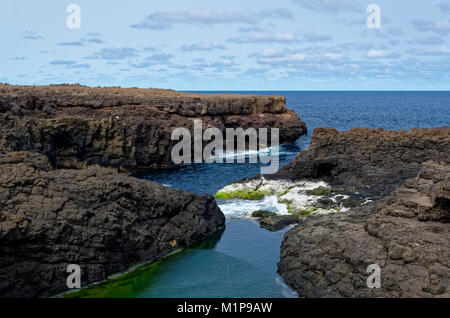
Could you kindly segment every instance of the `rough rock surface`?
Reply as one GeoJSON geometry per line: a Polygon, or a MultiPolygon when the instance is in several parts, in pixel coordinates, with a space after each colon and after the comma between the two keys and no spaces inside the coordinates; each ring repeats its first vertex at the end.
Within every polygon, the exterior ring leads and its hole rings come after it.
{"type": "Polygon", "coordinates": [[[441,127],[443,128],[402,130],[395,131],[379,129],[356,128],[341,133],[332,128],[316,128],[313,135],[310,146],[306,150],[299,153],[294,161],[284,167],[274,176],[275,178],[300,180],[308,178],[319,179],[344,187],[349,190],[361,191],[366,195],[373,198],[380,198],[390,193],[408,178],[416,176],[422,163],[429,160],[434,160],[450,164],[450,127],[441,127]]]}
{"type": "Polygon", "coordinates": [[[66,290],[67,264],[77,264],[81,266],[82,274],[81,279],[82,285],[105,279],[109,275],[122,271],[137,263],[154,260],[180,248],[199,243],[224,225],[225,220],[213,197],[208,195],[201,196],[175,189],[166,188],[158,184],[120,174],[110,169],[94,166],[80,170],[53,170],[46,157],[40,154],[28,152],[11,152],[0,157],[0,297],[32,297],[53,295],[66,290]]]}
{"type": "Polygon", "coordinates": [[[300,215],[280,215],[276,213],[262,210],[252,212],[252,217],[257,219],[260,223],[260,227],[266,229],[270,231],[278,231],[290,225],[298,223],[301,219],[300,215]]]}
{"type": "Polygon", "coordinates": [[[307,218],[305,222],[288,232],[283,241],[280,261],[278,265],[279,271],[286,282],[298,291],[300,296],[311,297],[450,297],[450,165],[445,163],[426,162],[422,167],[418,176],[407,180],[389,196],[374,203],[347,212],[307,218]],[[381,289],[369,289],[366,284],[369,275],[366,271],[369,264],[378,264],[381,268],[381,289]]]}
{"type": "Polygon", "coordinates": [[[177,127],[185,127],[193,131],[193,119],[203,120],[203,128],[216,127],[223,131],[227,128],[280,128],[280,143],[293,142],[301,135],[306,133],[306,126],[294,111],[287,110],[285,98],[280,96],[237,95],[227,94],[191,94],[159,89],[117,88],[92,88],[78,85],[22,86],[0,85],[0,152],[17,151],[37,151],[48,156],[53,165],[64,168],[79,168],[87,165],[96,164],[107,166],[122,167],[126,169],[156,167],[171,164],[170,150],[177,141],[171,141],[171,131],[177,127]]]}

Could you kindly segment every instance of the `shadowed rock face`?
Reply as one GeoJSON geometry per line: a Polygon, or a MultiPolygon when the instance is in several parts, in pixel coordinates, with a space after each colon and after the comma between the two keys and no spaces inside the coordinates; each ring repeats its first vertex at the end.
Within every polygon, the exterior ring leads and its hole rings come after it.
{"type": "Polygon", "coordinates": [[[276,96],[237,95],[227,94],[213,94],[209,95],[181,93],[170,90],[126,88],[91,88],[78,85],[28,86],[18,86],[0,85],[0,151],[37,151],[48,156],[53,165],[65,168],[78,168],[93,164],[120,167],[127,169],[165,166],[171,164],[170,151],[176,141],[170,141],[173,128],[184,127],[193,131],[193,119],[203,120],[203,128],[216,127],[223,131],[227,128],[280,128],[280,143],[294,142],[299,136],[306,133],[306,126],[294,111],[287,110],[285,97],[276,96]]]}
{"type": "Polygon", "coordinates": [[[389,196],[375,203],[346,212],[317,217],[312,217],[287,233],[282,244],[279,271],[286,282],[297,290],[301,296],[312,297],[450,297],[450,164],[429,162],[424,164],[417,177],[409,179],[389,196]],[[378,264],[381,268],[381,289],[367,289],[366,281],[370,274],[365,271],[370,264],[378,264]]]}
{"type": "Polygon", "coordinates": [[[67,264],[79,264],[82,271],[81,281],[83,285],[104,279],[111,274],[119,272],[141,262],[155,260],[171,252],[200,242],[224,226],[225,219],[212,196],[206,195],[201,196],[120,174],[110,169],[94,166],[80,170],[54,170],[44,155],[28,152],[11,152],[0,157],[0,297],[33,297],[53,295],[66,290],[67,264]]]}
{"type": "Polygon", "coordinates": [[[350,190],[360,191],[373,198],[379,198],[390,193],[406,179],[416,176],[422,163],[428,160],[434,160],[450,164],[450,127],[431,129],[414,129],[407,131],[393,131],[378,129],[355,128],[341,133],[332,128],[319,128],[315,129],[310,146],[306,150],[299,153],[294,161],[282,168],[274,178],[289,179],[303,179],[307,178],[320,179],[342,186],[350,190]]]}

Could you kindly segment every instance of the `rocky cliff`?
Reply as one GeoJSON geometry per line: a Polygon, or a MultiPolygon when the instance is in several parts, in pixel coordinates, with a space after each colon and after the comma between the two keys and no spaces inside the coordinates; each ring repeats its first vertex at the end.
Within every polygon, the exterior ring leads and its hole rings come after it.
{"type": "Polygon", "coordinates": [[[79,264],[82,270],[81,281],[82,285],[105,279],[109,275],[125,270],[132,265],[157,259],[175,250],[198,243],[224,226],[225,219],[212,196],[206,195],[201,196],[175,189],[166,188],[158,184],[120,174],[110,169],[94,166],[79,170],[53,169],[46,156],[30,152],[11,152],[0,156],[0,297],[28,297],[49,296],[67,290],[66,281],[68,274],[66,270],[69,264],[79,264]]]}
{"type": "Polygon", "coordinates": [[[345,212],[307,218],[306,221],[287,233],[282,243],[279,271],[286,282],[297,290],[301,296],[312,297],[450,297],[450,164],[429,162],[424,164],[416,177],[407,180],[389,196],[377,202],[345,212]],[[375,263],[381,267],[381,288],[368,288],[366,284],[369,274],[366,267],[375,263]]]}
{"type": "Polygon", "coordinates": [[[78,168],[94,164],[105,166],[121,167],[127,169],[157,167],[171,164],[170,151],[175,142],[170,139],[172,130],[177,127],[185,127],[193,131],[193,119],[202,119],[203,128],[216,127],[223,131],[227,128],[280,128],[280,143],[293,142],[301,135],[306,133],[306,127],[295,112],[287,109],[285,97],[275,96],[237,95],[229,94],[191,94],[159,89],[117,88],[93,88],[77,85],[23,86],[0,85],[0,152],[17,151],[36,151],[47,155],[53,165],[64,168],[78,168]]]}
{"type": "Polygon", "coordinates": [[[401,184],[406,179],[416,176],[422,163],[428,160],[450,163],[450,127],[441,127],[443,128],[402,130],[397,131],[378,129],[356,128],[341,133],[332,128],[318,128],[314,131],[310,145],[306,150],[299,153],[294,161],[282,168],[274,178],[295,180],[304,179],[320,179],[345,188],[349,190],[359,191],[372,198],[379,198],[388,194],[401,184]]]}
{"type": "Polygon", "coordinates": [[[450,296],[450,182],[450,127],[431,129],[415,129],[407,131],[392,131],[369,129],[354,129],[344,132],[329,128],[315,129],[311,144],[306,150],[298,154],[295,160],[281,170],[275,178],[294,180],[308,179],[325,181],[344,190],[359,191],[376,202],[352,208],[348,211],[309,217],[286,234],[281,249],[281,259],[278,266],[281,276],[304,297],[421,297],[450,296]],[[365,283],[368,277],[367,266],[377,264],[381,269],[381,289],[369,289],[365,283]]]}

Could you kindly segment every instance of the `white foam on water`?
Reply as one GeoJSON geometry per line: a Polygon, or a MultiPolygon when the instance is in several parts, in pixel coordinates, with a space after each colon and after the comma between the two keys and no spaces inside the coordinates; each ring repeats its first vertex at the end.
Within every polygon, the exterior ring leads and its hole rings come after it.
{"type": "Polygon", "coordinates": [[[218,191],[218,193],[224,192],[227,193],[238,191],[245,191],[249,192],[254,191],[262,184],[262,179],[254,179],[249,181],[241,183],[233,183],[226,186],[218,191]]]}
{"type": "MultiPolygon", "coordinates": [[[[218,191],[228,193],[236,191],[243,191],[250,192],[256,190],[267,193],[273,193],[273,195],[266,195],[263,200],[244,200],[240,199],[226,200],[220,200],[219,206],[227,218],[250,218],[252,212],[259,210],[274,212],[283,215],[288,214],[288,205],[297,210],[308,210],[317,206],[318,200],[325,196],[316,196],[307,194],[307,191],[322,187],[329,188],[328,183],[321,181],[305,181],[269,180],[263,177],[244,182],[231,184],[218,191]],[[286,190],[287,193],[283,194],[286,190]]],[[[350,208],[346,208],[342,207],[329,209],[319,208],[314,210],[314,214],[325,214],[348,211],[350,208]]],[[[336,195],[329,198],[335,202],[337,197],[348,198],[348,195],[336,195]]]]}
{"type": "Polygon", "coordinates": [[[305,210],[309,208],[314,205],[320,197],[308,195],[302,192],[301,193],[296,186],[296,188],[292,189],[286,194],[280,197],[280,200],[285,201],[287,201],[297,209],[303,209],[305,210]]]}
{"type": "Polygon", "coordinates": [[[215,155],[211,156],[211,159],[224,159],[233,158],[235,159],[245,157],[256,157],[259,155],[263,154],[267,156],[269,156],[272,154],[284,155],[289,154],[295,153],[296,152],[285,150],[284,151],[284,147],[277,146],[273,146],[273,147],[264,148],[259,150],[251,150],[251,149],[243,151],[226,151],[224,152],[219,150],[215,155]]]}
{"type": "Polygon", "coordinates": [[[277,180],[268,180],[263,177],[255,179],[240,183],[236,183],[228,185],[218,191],[221,192],[232,192],[240,190],[241,191],[254,191],[256,190],[266,192],[279,193],[283,192],[287,190],[291,191],[294,190],[297,192],[302,191],[312,190],[318,187],[329,187],[328,183],[321,181],[299,181],[277,180]]]}
{"type": "Polygon", "coordinates": [[[251,213],[255,211],[261,210],[273,212],[282,215],[288,214],[287,205],[282,203],[278,203],[276,194],[271,196],[265,196],[263,200],[243,200],[239,199],[225,200],[219,200],[218,205],[221,210],[227,218],[251,218],[251,213]]]}
{"type": "Polygon", "coordinates": [[[298,298],[299,296],[297,292],[289,287],[280,276],[279,276],[275,278],[276,283],[281,286],[281,291],[283,295],[287,298],[298,298]]]}

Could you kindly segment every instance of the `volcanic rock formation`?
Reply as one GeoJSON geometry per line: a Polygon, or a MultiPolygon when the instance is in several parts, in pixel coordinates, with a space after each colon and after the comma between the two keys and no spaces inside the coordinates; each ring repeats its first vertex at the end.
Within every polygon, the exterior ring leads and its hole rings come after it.
{"type": "Polygon", "coordinates": [[[414,129],[407,131],[388,131],[380,129],[353,129],[342,133],[330,128],[319,128],[315,130],[310,147],[297,155],[296,159],[279,172],[276,178],[295,179],[316,179],[323,180],[347,190],[360,191],[368,197],[379,201],[353,208],[349,211],[310,217],[286,234],[281,249],[281,258],[278,266],[281,276],[304,297],[419,297],[450,296],[450,127],[432,129],[414,129]],[[375,263],[381,267],[381,288],[370,289],[365,282],[368,278],[367,267],[375,263]]]}
{"type": "Polygon", "coordinates": [[[216,127],[223,131],[227,128],[280,128],[280,143],[293,142],[301,135],[306,133],[306,127],[295,112],[286,108],[285,97],[274,96],[239,95],[227,94],[191,94],[159,89],[117,88],[92,88],[79,85],[23,86],[0,85],[0,152],[17,151],[36,151],[46,155],[54,166],[65,168],[78,168],[94,164],[130,169],[155,167],[171,165],[170,152],[176,141],[171,141],[171,134],[174,128],[183,127],[193,130],[193,120],[198,119],[203,121],[203,128],[216,127]]]}
{"type": "Polygon", "coordinates": [[[357,128],[342,132],[332,128],[315,128],[310,145],[306,150],[299,153],[294,161],[284,167],[272,177],[291,180],[318,179],[326,181],[334,185],[343,187],[349,190],[359,191],[372,198],[380,198],[390,193],[406,179],[416,176],[422,163],[429,160],[450,163],[450,126],[432,129],[392,130],[357,128]]]}
{"type": "Polygon", "coordinates": [[[286,234],[281,249],[281,259],[278,265],[279,271],[286,282],[298,291],[300,296],[311,297],[450,297],[450,165],[444,163],[428,162],[423,164],[419,173],[416,177],[407,180],[389,196],[374,203],[345,212],[320,216],[310,217],[286,234]],[[368,288],[366,283],[370,274],[366,268],[373,263],[381,267],[381,288],[368,288]]]}
{"type": "Polygon", "coordinates": [[[66,281],[68,275],[66,271],[68,264],[77,264],[82,268],[81,282],[83,286],[93,282],[100,281],[112,274],[123,271],[136,264],[155,260],[181,248],[197,244],[224,226],[225,219],[212,196],[195,194],[164,187],[156,183],[131,177],[111,169],[94,166],[79,170],[53,169],[46,156],[30,152],[11,152],[0,156],[0,297],[31,297],[50,296],[67,290],[66,281]]]}

